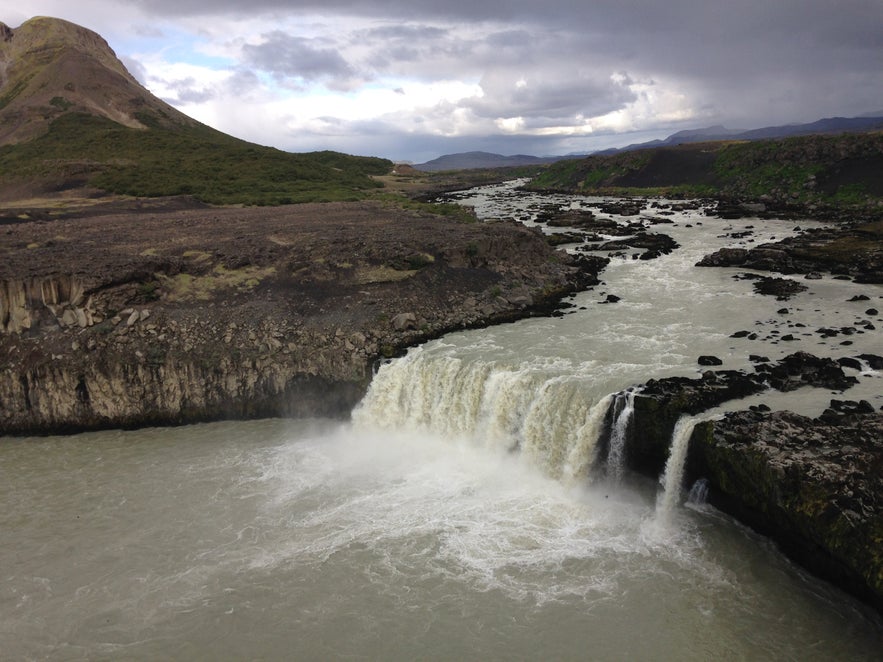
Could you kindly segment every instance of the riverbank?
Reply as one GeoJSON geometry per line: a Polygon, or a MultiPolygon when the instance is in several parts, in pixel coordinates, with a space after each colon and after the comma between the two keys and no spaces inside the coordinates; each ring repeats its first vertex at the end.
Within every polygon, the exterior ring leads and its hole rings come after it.
{"type": "Polygon", "coordinates": [[[298,205],[272,208],[201,208],[76,217],[61,220],[6,224],[2,229],[0,280],[0,435],[43,434],[266,416],[346,416],[365,391],[377,361],[452,330],[482,326],[551,311],[564,296],[592,284],[604,261],[574,258],[550,248],[540,233],[513,222],[469,223],[379,202],[298,205]]]}

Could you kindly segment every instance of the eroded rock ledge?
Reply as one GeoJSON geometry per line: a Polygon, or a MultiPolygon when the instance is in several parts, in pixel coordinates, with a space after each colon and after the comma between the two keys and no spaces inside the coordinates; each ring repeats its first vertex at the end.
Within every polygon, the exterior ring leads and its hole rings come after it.
{"type": "Polygon", "coordinates": [[[153,214],[123,215],[10,225],[0,233],[0,435],[22,435],[277,415],[304,416],[345,416],[363,395],[377,360],[452,330],[486,325],[551,311],[564,295],[592,285],[605,260],[571,257],[548,246],[540,233],[513,222],[465,223],[379,203],[342,203],[253,209],[203,209],[153,214]]]}
{"type": "MultiPolygon", "coordinates": [[[[773,539],[787,555],[818,575],[829,580],[883,611],[883,414],[864,401],[854,402],[835,399],[821,417],[813,419],[790,412],[772,412],[761,406],[697,424],[689,441],[686,485],[702,478],[707,482],[710,503],[773,539]]],[[[670,378],[647,382],[635,398],[634,416],[624,453],[631,468],[654,477],[662,473],[669,454],[673,428],[681,415],[698,415],[724,403],[772,388],[786,392],[809,385],[845,393],[855,379],[845,375],[837,362],[798,351],[776,364],[759,364],[753,374],[736,371],[707,371],[700,379],[670,378]]]]}

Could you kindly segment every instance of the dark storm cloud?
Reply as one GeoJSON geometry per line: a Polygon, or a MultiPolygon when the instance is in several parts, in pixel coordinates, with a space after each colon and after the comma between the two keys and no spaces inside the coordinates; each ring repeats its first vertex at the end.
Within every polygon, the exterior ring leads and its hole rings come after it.
{"type": "Polygon", "coordinates": [[[263,36],[264,40],[260,45],[247,44],[242,47],[245,64],[252,66],[281,78],[298,78],[311,81],[326,78],[345,78],[354,75],[355,71],[344,59],[337,50],[314,40],[290,35],[280,31],[276,31],[263,36]]]}
{"type": "Polygon", "coordinates": [[[624,85],[611,80],[609,76],[587,78],[576,72],[555,72],[549,75],[526,76],[513,81],[508,74],[489,74],[480,81],[485,95],[468,103],[478,116],[491,118],[525,116],[550,119],[571,119],[577,116],[590,117],[609,113],[636,99],[636,95],[624,85]]]}
{"type": "Polygon", "coordinates": [[[422,25],[407,25],[393,24],[364,30],[362,34],[365,38],[375,40],[388,40],[397,41],[404,40],[410,42],[417,42],[425,40],[435,40],[446,37],[450,31],[439,27],[422,25]]]}
{"type": "Polygon", "coordinates": [[[163,100],[173,104],[197,104],[206,102],[216,97],[216,91],[201,84],[196,79],[189,77],[183,79],[172,81],[165,81],[165,85],[175,93],[175,97],[169,97],[163,100]]]}
{"type": "MultiPolygon", "coordinates": [[[[660,137],[680,129],[720,123],[736,128],[812,120],[831,115],[855,115],[883,109],[883,0],[604,0],[577,3],[572,0],[511,0],[507,1],[467,0],[252,0],[245,6],[238,0],[135,0],[139,7],[159,19],[199,17],[209,25],[213,18],[279,17],[279,29],[263,43],[244,47],[245,65],[288,81],[322,81],[327,87],[352,90],[363,81],[389,81],[392,90],[404,81],[456,81],[481,87],[474,96],[439,103],[407,118],[409,140],[443,136],[464,135],[475,141],[479,130],[504,132],[506,141],[529,139],[511,131],[560,127],[562,136],[590,121],[594,137],[609,132],[657,129],[660,137]],[[305,23],[325,26],[309,33],[299,31],[305,23]],[[471,116],[477,124],[463,131],[471,116]]],[[[570,138],[535,136],[529,140],[565,140],[570,138]]],[[[392,142],[395,127],[390,125],[388,136],[392,142]]]]}

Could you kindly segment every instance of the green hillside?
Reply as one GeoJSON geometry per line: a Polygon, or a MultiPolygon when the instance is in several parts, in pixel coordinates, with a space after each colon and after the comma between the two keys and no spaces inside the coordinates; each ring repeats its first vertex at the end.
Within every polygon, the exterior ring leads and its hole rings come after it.
{"type": "Polygon", "coordinates": [[[370,176],[388,173],[393,164],[385,159],[352,156],[331,152],[294,154],[245,142],[202,125],[165,125],[144,112],[138,118],[148,129],[129,128],[108,119],[80,113],[66,113],[52,122],[47,133],[29,142],[0,147],[0,186],[35,186],[48,191],[82,187],[101,189],[114,194],[149,197],[188,194],[210,204],[281,204],[295,202],[357,199],[378,185],[370,176]]]}
{"type": "Polygon", "coordinates": [[[550,166],[532,181],[531,188],[591,194],[649,194],[729,197],[784,202],[870,208],[883,201],[883,133],[858,133],[833,136],[822,135],[744,142],[720,142],[683,145],[593,156],[584,159],[561,161],[550,166]]]}

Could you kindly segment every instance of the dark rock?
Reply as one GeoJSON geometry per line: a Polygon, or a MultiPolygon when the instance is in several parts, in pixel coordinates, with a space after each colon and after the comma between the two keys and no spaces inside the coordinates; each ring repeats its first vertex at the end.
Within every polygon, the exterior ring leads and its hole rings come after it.
{"type": "Polygon", "coordinates": [[[870,298],[866,295],[863,294],[859,295],[855,295],[849,299],[848,300],[849,302],[868,301],[869,299],[870,298]]]}
{"type": "Polygon", "coordinates": [[[874,308],[871,308],[867,310],[866,309],[865,314],[871,316],[875,316],[879,314],[878,310],[874,308]]]}
{"type": "Polygon", "coordinates": [[[747,337],[750,333],[749,331],[743,330],[742,331],[738,331],[730,335],[731,338],[743,338],[747,337]]]}
{"type": "Polygon", "coordinates": [[[861,354],[857,357],[861,360],[865,361],[871,369],[876,370],[883,370],[883,357],[877,355],[871,354],[861,354]]]}
{"type": "Polygon", "coordinates": [[[807,385],[826,388],[833,390],[843,391],[857,383],[856,378],[846,376],[839,365],[833,359],[821,358],[805,352],[797,352],[784,358],[777,364],[773,365],[763,364],[755,366],[755,371],[765,379],[771,387],[784,392],[792,391],[807,385]]]}
{"type": "Polygon", "coordinates": [[[698,357],[698,364],[704,366],[718,366],[723,364],[723,362],[720,358],[713,356],[707,355],[703,355],[698,357]]]}
{"type": "Polygon", "coordinates": [[[843,357],[837,360],[837,361],[840,366],[857,370],[861,371],[862,367],[862,363],[858,359],[850,357],[843,357]]]}
{"type": "Polygon", "coordinates": [[[743,266],[748,255],[748,250],[740,248],[723,248],[713,253],[705,256],[698,262],[696,266],[711,267],[724,267],[743,266]]]}
{"type": "Polygon", "coordinates": [[[855,401],[844,401],[832,399],[829,407],[820,415],[819,419],[830,425],[844,425],[850,422],[844,420],[844,417],[853,417],[856,415],[875,413],[873,407],[867,400],[855,401]]]}
{"type": "Polygon", "coordinates": [[[725,370],[721,371],[705,371],[699,379],[676,377],[648,381],[636,396],[632,432],[625,453],[628,466],[655,477],[663,471],[674,427],[681,415],[686,414],[694,415],[732,399],[741,398],[763,391],[766,387],[759,377],[739,371],[725,370]]]}
{"type": "Polygon", "coordinates": [[[608,294],[606,298],[602,303],[615,303],[620,302],[621,298],[617,296],[612,294],[608,294]]]}
{"type": "Polygon", "coordinates": [[[787,555],[810,570],[883,610],[883,503],[878,496],[883,492],[883,414],[873,412],[869,404],[836,402],[817,420],[786,412],[763,413],[753,410],[728,414],[722,420],[698,426],[690,442],[687,472],[688,481],[702,477],[709,482],[708,502],[774,539],[787,555]]]}
{"type": "Polygon", "coordinates": [[[762,277],[754,283],[754,289],[758,294],[776,296],[777,300],[781,301],[786,300],[799,293],[806,291],[808,287],[790,279],[762,277]]]}
{"type": "Polygon", "coordinates": [[[851,279],[858,283],[883,283],[883,256],[878,233],[864,231],[853,224],[844,224],[839,229],[825,228],[806,230],[795,236],[773,243],[769,243],[750,249],[722,249],[702,259],[697,266],[737,266],[786,274],[805,274],[814,279],[817,274],[828,273],[846,280],[851,279]],[[854,248],[844,252],[838,246],[846,241],[854,248]]]}

